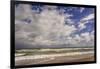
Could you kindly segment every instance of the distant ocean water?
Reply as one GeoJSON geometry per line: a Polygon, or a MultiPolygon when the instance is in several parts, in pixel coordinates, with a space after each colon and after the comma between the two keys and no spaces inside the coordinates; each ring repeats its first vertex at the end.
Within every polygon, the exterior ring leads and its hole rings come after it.
{"type": "Polygon", "coordinates": [[[36,55],[31,55],[23,56],[15,57],[15,61],[25,60],[30,59],[35,59],[48,58],[56,57],[65,56],[73,56],[77,55],[90,54],[94,54],[94,51],[85,51],[87,52],[83,51],[85,52],[71,52],[67,53],[55,54],[48,54],[36,55]]]}

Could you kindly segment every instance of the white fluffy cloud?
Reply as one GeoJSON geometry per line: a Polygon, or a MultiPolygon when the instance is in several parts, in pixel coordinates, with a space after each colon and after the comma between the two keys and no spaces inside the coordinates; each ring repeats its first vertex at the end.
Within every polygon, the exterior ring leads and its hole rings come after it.
{"type": "MultiPolygon", "coordinates": [[[[55,10],[56,6],[47,6],[47,5],[41,8],[43,8],[43,9],[41,13],[37,13],[32,11],[31,6],[31,5],[24,4],[20,4],[17,8],[16,6],[15,19],[15,25],[16,23],[15,28],[16,32],[15,33],[15,37],[16,41],[20,41],[18,40],[31,44],[40,44],[47,45],[66,44],[81,45],[82,43],[82,41],[84,41],[83,44],[90,41],[94,37],[93,34],[87,33],[83,33],[80,35],[76,35],[73,37],[69,36],[73,33],[78,29],[73,25],[72,26],[73,22],[74,21],[71,21],[70,17],[74,15],[70,14],[59,14],[59,11],[55,10]],[[28,19],[32,21],[29,24],[26,20],[25,22],[24,19],[28,19]],[[70,22],[71,24],[72,25],[65,24],[65,18],[69,24],[70,22]],[[27,8],[29,9],[26,9],[27,8]]],[[[79,21],[83,23],[79,23],[79,28],[85,28],[84,24],[84,20],[85,21],[89,20],[93,18],[93,14],[89,15],[81,20],[79,21]]]]}
{"type": "MultiPolygon", "coordinates": [[[[80,35],[76,35],[75,40],[76,38],[78,43],[77,44],[87,45],[90,46],[94,46],[94,29],[91,33],[87,32],[81,33],[80,35]]],[[[86,25],[85,24],[89,23],[93,18],[94,20],[94,13],[92,13],[82,18],[79,22],[78,28],[80,29],[78,29],[79,31],[86,28],[86,25]]]]}
{"type": "Polygon", "coordinates": [[[76,47],[82,47],[86,46],[84,47],[89,46],[87,47],[91,46],[89,47],[94,46],[94,35],[87,32],[83,33],[79,34],[81,35],[77,34],[73,37],[68,37],[66,41],[67,44],[70,44],[76,47]]]}
{"type": "Polygon", "coordinates": [[[33,41],[32,44],[36,43],[37,44],[50,44],[48,45],[53,44],[59,44],[63,42],[60,41],[59,43],[59,37],[63,37],[68,36],[76,30],[75,26],[74,25],[68,26],[70,25],[66,25],[64,24],[65,18],[68,18],[73,15],[68,14],[64,15],[61,14],[61,16],[58,11],[54,9],[56,7],[51,6],[53,7],[49,6],[44,6],[44,7],[43,11],[39,14],[35,13],[32,13],[31,6],[29,5],[23,4],[25,5],[18,5],[20,6],[15,9],[17,9],[16,12],[17,13],[16,16],[16,30],[18,30],[14,33],[16,33],[16,38],[17,40],[21,40],[21,39],[26,41],[28,42],[33,41]],[[26,18],[31,18],[31,20],[32,22],[28,24],[29,23],[25,23],[24,21],[21,21],[21,20],[26,18]],[[28,9],[25,8],[27,7],[28,9]]]}
{"type": "Polygon", "coordinates": [[[80,23],[78,27],[79,27],[80,30],[85,29],[83,28],[87,28],[86,27],[84,23],[80,23]]]}

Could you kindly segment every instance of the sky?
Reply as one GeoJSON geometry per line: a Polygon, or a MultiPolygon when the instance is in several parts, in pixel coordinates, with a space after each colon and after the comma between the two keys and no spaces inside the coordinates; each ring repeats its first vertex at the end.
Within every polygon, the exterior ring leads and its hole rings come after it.
{"type": "Polygon", "coordinates": [[[30,45],[34,47],[35,46],[42,45],[46,46],[50,45],[51,46],[56,47],[60,45],[62,46],[64,44],[66,48],[69,44],[69,46],[76,46],[80,47],[87,46],[94,46],[94,26],[95,20],[94,15],[94,8],[79,7],[65,6],[53,6],[49,5],[33,4],[32,5],[26,4],[17,4],[15,7],[15,42],[19,45],[18,43],[21,43],[21,45],[30,45]]]}

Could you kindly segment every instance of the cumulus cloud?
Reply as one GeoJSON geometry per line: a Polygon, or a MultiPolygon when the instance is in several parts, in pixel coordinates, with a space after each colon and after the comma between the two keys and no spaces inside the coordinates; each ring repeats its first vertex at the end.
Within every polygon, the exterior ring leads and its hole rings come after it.
{"type": "Polygon", "coordinates": [[[62,14],[60,15],[58,11],[54,9],[57,7],[53,6],[52,7],[50,6],[44,6],[44,7],[43,11],[39,14],[33,13],[32,12],[31,6],[29,5],[23,4],[25,5],[20,4],[22,5],[18,5],[20,6],[18,7],[17,8],[16,14],[17,12],[16,18],[16,22],[15,20],[16,26],[16,33],[15,31],[16,35],[16,39],[19,40],[24,40],[28,42],[33,41],[32,44],[36,44],[34,43],[39,44],[39,43],[42,44],[59,44],[63,42],[59,42],[59,37],[64,36],[62,37],[68,36],[77,29],[74,27],[76,26],[72,25],[71,26],[63,24],[66,22],[64,22],[66,17],[68,18],[69,17],[73,15],[65,14],[67,15],[62,15],[62,14]],[[21,21],[26,18],[29,18],[31,21],[31,23],[27,23],[27,21],[25,24],[25,21],[21,21]],[[28,9],[25,8],[27,7],[28,9]],[[19,19],[17,18],[20,17],[19,19]]]}
{"type": "MultiPolygon", "coordinates": [[[[94,46],[94,30],[91,32],[86,32],[82,33],[79,35],[77,35],[78,39],[78,41],[76,42],[80,42],[76,44],[79,44],[91,46],[94,46]],[[79,36],[80,36],[80,37],[79,38],[79,36]]],[[[94,13],[90,13],[92,14],[87,15],[80,20],[79,22],[78,29],[79,31],[84,29],[87,28],[86,24],[89,23],[91,23],[91,20],[94,20],[94,13]]],[[[75,38],[76,38],[76,37],[75,36],[75,38]]]]}
{"type": "Polygon", "coordinates": [[[80,30],[87,28],[86,27],[84,23],[80,23],[78,27],[79,27],[80,30]]]}
{"type": "Polygon", "coordinates": [[[88,32],[84,32],[84,33],[79,34],[81,35],[77,34],[72,38],[71,37],[72,40],[71,41],[73,45],[76,46],[80,46],[78,47],[82,46],[80,47],[84,46],[82,47],[86,46],[84,47],[89,46],[91,46],[89,47],[94,46],[94,34],[92,34],[88,32]],[[73,41],[74,42],[72,42],[72,41],[73,41]]]}
{"type": "MultiPolygon", "coordinates": [[[[91,41],[92,38],[93,40],[93,34],[87,33],[83,33],[80,35],[78,35],[78,34],[73,37],[70,35],[73,34],[75,31],[76,33],[77,28],[73,25],[74,21],[73,21],[69,18],[73,16],[73,15],[68,13],[64,14],[64,12],[63,14],[59,14],[59,12],[56,8],[58,7],[56,6],[50,6],[46,5],[42,7],[42,11],[39,13],[33,12],[32,7],[32,5],[23,4],[19,4],[16,8],[15,11],[16,9],[15,16],[15,41],[18,42],[16,41],[21,41],[21,42],[33,45],[55,45],[64,44],[81,45],[82,43],[82,41],[84,41],[83,44],[87,42],[87,43],[91,41]],[[65,21],[67,21],[67,24],[65,24],[65,21]]],[[[93,18],[92,16],[94,15],[89,15],[86,17],[79,21],[83,23],[79,23],[79,28],[85,28],[84,24],[84,20],[85,21],[92,19],[93,18]]],[[[63,12],[63,11],[60,10],[60,12],[63,12]]]]}

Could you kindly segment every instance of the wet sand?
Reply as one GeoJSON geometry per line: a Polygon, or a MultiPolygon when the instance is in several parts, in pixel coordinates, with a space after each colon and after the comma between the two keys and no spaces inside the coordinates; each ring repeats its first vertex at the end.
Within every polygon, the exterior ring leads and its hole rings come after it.
{"type": "Polygon", "coordinates": [[[15,63],[16,66],[23,65],[28,65],[41,64],[46,64],[59,63],[66,63],[79,62],[90,61],[94,61],[94,54],[92,53],[88,53],[90,54],[84,54],[76,55],[72,55],[68,56],[68,55],[59,56],[49,57],[45,58],[31,59],[30,59],[16,60],[15,63]]]}

